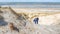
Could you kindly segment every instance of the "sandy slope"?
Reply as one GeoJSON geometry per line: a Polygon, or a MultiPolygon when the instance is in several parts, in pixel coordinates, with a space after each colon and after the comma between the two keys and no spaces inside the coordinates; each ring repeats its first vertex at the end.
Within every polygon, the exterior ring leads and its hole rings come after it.
{"type": "Polygon", "coordinates": [[[27,19],[31,21],[32,22],[34,21],[32,20],[36,17],[40,18],[39,19],[39,24],[42,25],[40,24],[45,25],[50,25],[56,23],[59,19],[60,21],[60,15],[59,17],[60,13],[60,10],[59,9],[47,8],[49,9],[43,8],[12,8],[15,12],[20,14],[21,13],[26,14],[29,18],[27,19]]]}
{"type": "MultiPolygon", "coordinates": [[[[19,8],[17,9],[17,8],[10,8],[9,6],[8,8],[0,8],[0,34],[60,34],[60,16],[59,15],[60,15],[60,12],[59,12],[60,10],[55,10],[56,12],[50,12],[51,10],[49,12],[45,12],[47,10],[45,9],[45,11],[43,10],[44,12],[41,11],[40,13],[40,9],[32,9],[32,8],[29,8],[28,9],[27,8],[25,9],[25,8],[22,9],[22,8],[19,8]],[[10,23],[13,23],[15,27],[19,29],[19,32],[15,30],[11,31],[11,29],[9,28],[9,25],[10,23]],[[34,19],[35,17],[39,17],[39,24],[35,24],[35,23],[34,24],[32,20],[34,19]],[[16,11],[14,12],[14,11],[16,11]],[[56,13],[56,12],[58,12],[56,13]],[[13,9],[13,10],[12,10],[13,9]],[[33,12],[32,12],[33,11],[33,12]],[[37,11],[37,12],[36,11],[37,11]],[[16,13],[17,12],[17,13],[16,13]]],[[[42,10],[42,9],[41,9],[42,10]]],[[[53,11],[53,10],[52,11],[53,11]]]]}

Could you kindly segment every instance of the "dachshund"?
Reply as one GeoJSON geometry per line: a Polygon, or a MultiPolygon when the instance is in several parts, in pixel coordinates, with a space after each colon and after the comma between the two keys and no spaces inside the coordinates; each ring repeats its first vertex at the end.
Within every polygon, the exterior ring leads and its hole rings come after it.
{"type": "Polygon", "coordinates": [[[14,30],[19,32],[19,29],[16,27],[15,27],[13,23],[10,23],[9,26],[11,31],[14,30]]]}

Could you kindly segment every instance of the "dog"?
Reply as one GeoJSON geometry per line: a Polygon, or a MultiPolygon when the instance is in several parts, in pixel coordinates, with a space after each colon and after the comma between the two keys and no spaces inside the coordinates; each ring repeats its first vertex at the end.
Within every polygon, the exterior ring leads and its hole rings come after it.
{"type": "Polygon", "coordinates": [[[13,23],[10,23],[9,26],[11,31],[15,30],[15,31],[19,32],[19,29],[16,27],[15,27],[13,23]]]}

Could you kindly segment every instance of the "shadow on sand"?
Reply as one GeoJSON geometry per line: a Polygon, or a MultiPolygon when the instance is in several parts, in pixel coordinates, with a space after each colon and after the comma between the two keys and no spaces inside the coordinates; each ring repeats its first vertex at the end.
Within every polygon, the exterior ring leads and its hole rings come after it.
{"type": "Polygon", "coordinates": [[[4,26],[8,24],[5,20],[4,22],[4,18],[0,15],[0,26],[4,26]]]}

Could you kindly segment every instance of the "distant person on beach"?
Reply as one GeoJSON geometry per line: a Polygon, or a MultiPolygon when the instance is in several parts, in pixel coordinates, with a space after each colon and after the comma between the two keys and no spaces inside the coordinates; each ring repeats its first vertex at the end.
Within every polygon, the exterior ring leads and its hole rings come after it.
{"type": "Polygon", "coordinates": [[[33,22],[36,24],[38,24],[39,18],[38,17],[34,19],[33,22]]]}

